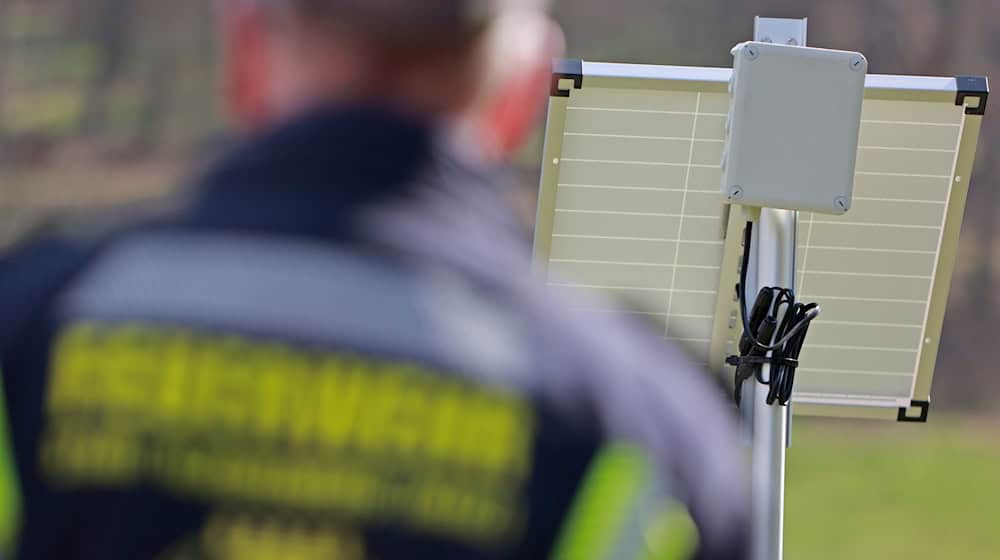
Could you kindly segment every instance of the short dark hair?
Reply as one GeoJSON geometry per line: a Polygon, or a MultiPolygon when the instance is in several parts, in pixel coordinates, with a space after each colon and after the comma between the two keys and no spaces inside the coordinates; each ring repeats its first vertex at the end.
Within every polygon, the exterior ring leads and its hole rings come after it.
{"type": "Polygon", "coordinates": [[[475,35],[485,27],[496,13],[502,0],[268,0],[286,3],[299,16],[308,22],[339,22],[369,36],[400,41],[409,38],[424,40],[434,36],[441,39],[475,35]]]}
{"type": "Polygon", "coordinates": [[[505,2],[518,1],[531,2],[539,0],[245,0],[271,12],[293,32],[311,38],[310,44],[319,45],[327,38],[332,46],[352,45],[363,59],[366,75],[361,78],[367,85],[380,84],[387,78],[404,84],[407,77],[420,76],[421,84],[435,84],[443,93],[442,98],[471,98],[479,84],[478,76],[483,70],[482,57],[484,41],[496,11],[477,17],[469,6],[484,5],[498,6],[505,2]]]}

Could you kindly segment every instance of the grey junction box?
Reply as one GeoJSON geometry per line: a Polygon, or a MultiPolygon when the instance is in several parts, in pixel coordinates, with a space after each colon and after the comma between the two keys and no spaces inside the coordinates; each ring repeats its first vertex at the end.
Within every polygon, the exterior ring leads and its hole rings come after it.
{"type": "Polygon", "coordinates": [[[731,105],[726,126],[726,147],[723,157],[723,195],[728,201],[742,205],[810,211],[829,214],[845,214],[851,207],[867,66],[867,61],[861,53],[747,41],[732,49],[735,60],[730,86],[731,105]]]}

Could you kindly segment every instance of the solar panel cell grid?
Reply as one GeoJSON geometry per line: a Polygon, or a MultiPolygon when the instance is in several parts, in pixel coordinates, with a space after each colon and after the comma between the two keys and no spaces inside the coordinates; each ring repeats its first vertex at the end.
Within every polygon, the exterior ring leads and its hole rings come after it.
{"type": "Polygon", "coordinates": [[[942,103],[869,100],[864,107],[854,205],[850,213],[841,217],[805,213],[801,216],[798,285],[802,298],[819,302],[825,310],[800,357],[803,363],[796,390],[800,402],[823,402],[826,394],[852,395],[844,398],[880,398],[896,400],[904,405],[911,399],[924,340],[923,335],[946,217],[964,115],[961,107],[942,103]]]}
{"type": "Polygon", "coordinates": [[[718,193],[727,95],[690,92],[654,92],[595,88],[573,93],[567,111],[550,251],[553,283],[613,293],[643,308],[645,319],[661,329],[665,337],[684,341],[707,364],[723,248],[721,216],[718,193]]]}
{"type": "MultiPolygon", "coordinates": [[[[635,316],[658,329],[666,338],[683,342],[698,362],[718,364],[721,353],[739,334],[732,294],[740,233],[723,229],[743,227],[737,216],[725,225],[720,193],[722,160],[729,96],[714,83],[692,92],[692,82],[678,83],[673,91],[669,81],[628,89],[587,85],[587,81],[558,107],[565,124],[546,168],[552,187],[544,248],[549,283],[596,302],[610,295],[625,299],[635,316]]],[[[824,313],[811,330],[801,361],[795,398],[798,403],[893,407],[910,405],[920,369],[922,351],[930,345],[926,333],[960,150],[965,120],[964,109],[946,100],[912,101],[886,99],[884,92],[864,102],[853,207],[846,216],[800,213],[797,286],[802,300],[820,302],[824,313]]],[[[591,303],[594,312],[608,312],[611,303],[591,303]]],[[[632,67],[614,66],[615,72],[624,73],[632,67]]]]}

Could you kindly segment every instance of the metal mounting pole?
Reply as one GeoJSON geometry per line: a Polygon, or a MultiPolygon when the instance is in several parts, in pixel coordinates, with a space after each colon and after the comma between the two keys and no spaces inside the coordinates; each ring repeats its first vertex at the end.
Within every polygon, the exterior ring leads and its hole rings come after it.
{"type": "MultiPolygon", "coordinates": [[[[753,552],[753,560],[781,560],[783,556],[784,497],[786,452],[790,419],[788,408],[765,403],[769,387],[755,381],[753,391],[751,484],[753,552]]],[[[757,290],[747,292],[752,299],[759,289],[765,287],[780,287],[795,288],[797,211],[761,209],[760,217],[754,231],[754,246],[756,258],[751,260],[757,290]]],[[[759,18],[755,20],[754,40],[759,41],[802,46],[806,44],[807,19],[759,18]]],[[[762,374],[764,379],[770,379],[770,365],[764,364],[762,374]]]]}
{"type": "MultiPolygon", "coordinates": [[[[752,522],[754,560],[781,560],[783,552],[784,495],[786,447],[790,417],[786,407],[766,404],[768,386],[754,382],[751,482],[752,522]]],[[[759,289],[763,287],[794,287],[797,212],[786,210],[763,209],[755,229],[757,240],[756,276],[759,289]]],[[[770,366],[764,363],[762,374],[764,379],[770,379],[770,366]]]]}

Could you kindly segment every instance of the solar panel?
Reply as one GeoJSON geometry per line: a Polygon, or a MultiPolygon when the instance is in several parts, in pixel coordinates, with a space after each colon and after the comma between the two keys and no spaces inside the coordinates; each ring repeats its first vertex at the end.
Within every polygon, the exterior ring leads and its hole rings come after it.
{"type": "Polygon", "coordinates": [[[646,319],[660,327],[667,338],[687,343],[707,365],[713,325],[722,252],[722,208],[719,202],[720,160],[723,147],[722,133],[729,101],[725,93],[671,92],[593,88],[575,93],[567,107],[548,261],[560,276],[553,283],[586,291],[601,290],[623,297],[642,309],[646,319]]]}
{"type": "MultiPolygon", "coordinates": [[[[726,353],[732,353],[740,332],[735,294],[743,218],[722,206],[720,169],[729,104],[727,69],[609,64],[561,61],[553,76],[535,243],[536,257],[550,284],[574,292],[624,298],[632,310],[670,339],[689,347],[697,362],[722,370],[726,353]]],[[[964,206],[986,93],[985,79],[868,76],[852,209],[847,215],[800,214],[797,284],[802,301],[817,301],[825,310],[807,339],[796,384],[796,413],[903,418],[915,400],[927,402],[964,206]]]]}

